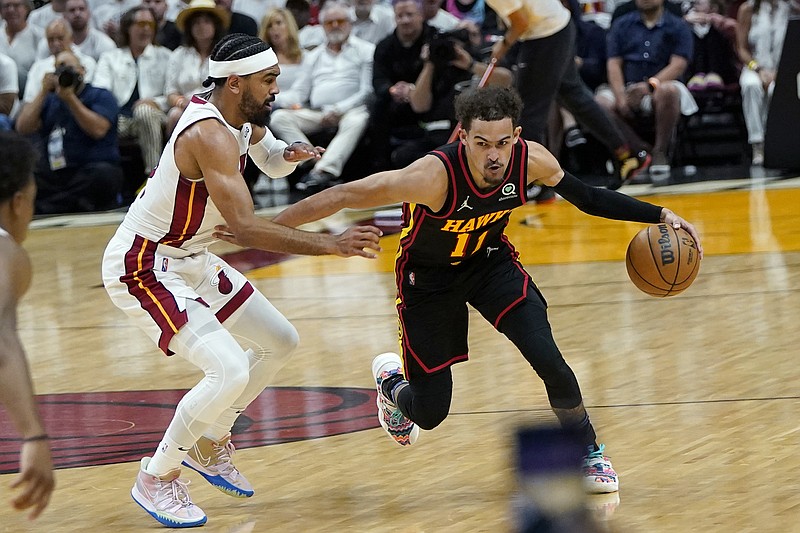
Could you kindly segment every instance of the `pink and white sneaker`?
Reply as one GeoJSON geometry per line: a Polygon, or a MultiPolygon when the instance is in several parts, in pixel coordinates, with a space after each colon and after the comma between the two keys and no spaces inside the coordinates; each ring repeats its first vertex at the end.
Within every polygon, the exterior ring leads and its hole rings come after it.
{"type": "Polygon", "coordinates": [[[235,449],[230,441],[231,435],[229,434],[218,443],[206,437],[201,437],[190,450],[183,462],[184,465],[198,472],[213,486],[228,495],[240,498],[253,497],[254,491],[252,486],[233,464],[232,459],[235,449]]]}
{"type": "Polygon", "coordinates": [[[150,461],[151,457],[146,457],[141,460],[140,469],[135,483],[131,491],[132,499],[154,518],[163,525],[174,528],[191,527],[201,526],[206,523],[207,517],[201,508],[192,503],[187,488],[189,482],[179,479],[181,469],[177,468],[162,476],[153,475],[146,472],[146,468],[150,461]]]}

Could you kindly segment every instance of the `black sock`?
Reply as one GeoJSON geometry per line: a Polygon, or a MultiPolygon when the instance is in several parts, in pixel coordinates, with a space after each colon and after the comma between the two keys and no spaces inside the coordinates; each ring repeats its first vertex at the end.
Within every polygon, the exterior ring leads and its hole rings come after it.
{"type": "Polygon", "coordinates": [[[391,393],[395,385],[404,379],[403,375],[398,373],[383,380],[381,384],[381,390],[384,396],[389,399],[395,404],[395,399],[393,398],[391,393]]]}

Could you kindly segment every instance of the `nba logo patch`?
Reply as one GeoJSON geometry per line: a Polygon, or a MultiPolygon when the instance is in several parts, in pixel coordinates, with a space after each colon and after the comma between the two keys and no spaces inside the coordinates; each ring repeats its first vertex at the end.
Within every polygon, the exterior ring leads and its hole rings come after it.
{"type": "Polygon", "coordinates": [[[415,285],[415,274],[414,272],[410,272],[409,277],[409,282],[411,286],[415,285]]]}
{"type": "Polygon", "coordinates": [[[168,258],[164,257],[163,259],[162,257],[161,267],[161,271],[163,272],[167,272],[168,270],[168,258]]]}

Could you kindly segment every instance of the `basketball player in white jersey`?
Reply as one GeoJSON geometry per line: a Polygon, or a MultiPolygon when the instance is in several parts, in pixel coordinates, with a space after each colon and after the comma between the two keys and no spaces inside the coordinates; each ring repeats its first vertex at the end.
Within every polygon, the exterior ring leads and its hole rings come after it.
{"type": "Polygon", "coordinates": [[[10,503],[18,510],[32,508],[30,518],[35,518],[46,508],[55,485],[49,441],[36,406],[26,356],[17,333],[17,305],[31,283],[31,266],[29,257],[21,245],[27,235],[27,229],[33,215],[36,186],[33,176],[36,154],[29,142],[15,133],[1,132],[0,137],[0,400],[23,438],[20,460],[20,474],[10,487],[22,490],[10,503]]]}
{"type": "Polygon", "coordinates": [[[262,40],[239,33],[226,36],[213,50],[209,62],[208,94],[193,97],[172,133],[158,165],[106,249],[103,262],[103,280],[113,302],[135,320],[166,355],[177,354],[203,370],[206,376],[180,400],[174,417],[152,458],[143,457],[131,497],[160,523],[173,527],[195,527],[206,522],[206,514],[190,500],[185,482],[179,479],[181,463],[195,470],[219,490],[236,497],[252,497],[253,488],[233,464],[230,431],[237,417],[264,389],[298,343],[298,332],[245,277],[206,248],[215,241],[215,227],[224,226],[235,232],[243,246],[296,254],[375,257],[381,231],[374,227],[353,228],[340,235],[318,234],[294,230],[256,217],[248,188],[241,174],[248,154],[262,171],[273,178],[288,175],[303,159],[318,158],[321,150],[300,142],[288,146],[265,128],[278,86],[279,67],[276,55],[262,40]]]}

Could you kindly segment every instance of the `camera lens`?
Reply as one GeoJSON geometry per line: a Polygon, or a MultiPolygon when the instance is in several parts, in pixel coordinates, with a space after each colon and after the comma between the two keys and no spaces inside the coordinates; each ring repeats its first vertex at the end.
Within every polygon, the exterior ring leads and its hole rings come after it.
{"type": "Polygon", "coordinates": [[[63,67],[65,68],[60,68],[58,72],[57,71],[59,85],[64,88],[74,86],[77,80],[77,74],[72,68],[68,67],[63,67]]]}

